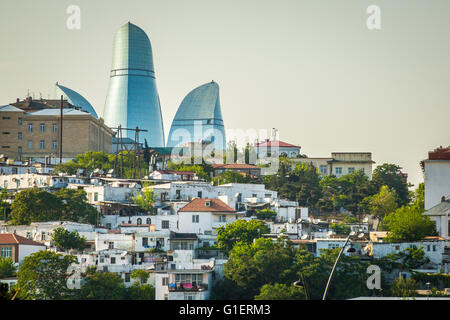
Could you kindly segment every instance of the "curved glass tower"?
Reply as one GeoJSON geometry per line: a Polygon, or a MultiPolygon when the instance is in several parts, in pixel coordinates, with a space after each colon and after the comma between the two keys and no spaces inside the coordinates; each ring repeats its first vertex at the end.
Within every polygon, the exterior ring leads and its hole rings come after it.
{"type": "Polygon", "coordinates": [[[65,99],[67,99],[69,103],[77,107],[81,107],[81,110],[88,112],[94,116],[95,118],[99,118],[94,108],[93,107],[85,98],[75,91],[71,89],[56,83],[56,87],[61,91],[65,99]]]}
{"type": "MultiPolygon", "coordinates": [[[[135,25],[128,22],[116,32],[113,44],[113,56],[109,87],[103,114],[104,122],[111,127],[116,127],[120,125],[124,128],[138,128],[148,130],[148,132],[139,132],[140,142],[144,142],[145,137],[150,147],[164,147],[164,133],[160,103],[156,86],[151,44],[149,39],[144,31],[135,25]]],[[[122,136],[134,139],[134,131],[123,130],[122,136]]]]}
{"type": "Polygon", "coordinates": [[[215,150],[226,150],[226,140],[224,127],[221,110],[219,95],[219,87],[217,83],[213,81],[212,82],[202,85],[194,89],[184,98],[177,111],[172,123],[167,144],[168,147],[180,147],[190,142],[213,142],[215,150]]]}

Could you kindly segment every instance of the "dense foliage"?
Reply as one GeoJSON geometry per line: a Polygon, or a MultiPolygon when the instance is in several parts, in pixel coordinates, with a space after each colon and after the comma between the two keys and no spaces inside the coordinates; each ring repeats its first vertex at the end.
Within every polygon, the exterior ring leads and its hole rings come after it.
{"type": "Polygon", "coordinates": [[[30,224],[32,222],[56,221],[56,220],[95,224],[97,219],[98,212],[94,207],[87,202],[86,194],[84,190],[65,189],[61,189],[53,193],[37,188],[30,188],[22,191],[17,194],[11,206],[11,224],[16,225],[30,224]]]}
{"type": "Polygon", "coordinates": [[[84,237],[80,237],[77,231],[70,232],[62,227],[58,227],[53,232],[52,239],[55,246],[61,251],[65,251],[70,249],[74,249],[83,250],[86,246],[86,240],[84,237]]]}
{"type": "Polygon", "coordinates": [[[263,221],[253,220],[248,221],[242,220],[238,220],[234,222],[221,227],[217,229],[217,247],[224,250],[229,251],[233,248],[234,244],[238,242],[248,244],[252,243],[254,239],[258,238],[265,233],[269,233],[270,229],[263,221]]]}

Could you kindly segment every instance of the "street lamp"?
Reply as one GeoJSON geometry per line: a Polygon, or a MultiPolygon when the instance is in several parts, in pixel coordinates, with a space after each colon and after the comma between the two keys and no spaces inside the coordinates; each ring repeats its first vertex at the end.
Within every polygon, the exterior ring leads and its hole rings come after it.
{"type": "MultiPolygon", "coordinates": [[[[338,256],[334,264],[327,283],[323,296],[322,300],[326,300],[328,289],[331,282],[332,278],[334,274],[335,269],[340,258],[345,248],[350,241],[350,238],[356,234],[355,230],[354,232],[353,230],[348,236],[343,246],[340,251],[338,256]]],[[[355,249],[353,248],[349,248],[348,252],[355,252],[355,249]],[[349,250],[352,249],[351,251],[349,250]]]]}
{"type": "Polygon", "coordinates": [[[300,272],[301,278],[301,280],[294,281],[292,285],[294,285],[296,287],[303,287],[305,292],[306,298],[308,300],[310,300],[310,296],[309,293],[304,276],[303,272],[300,272]]]}

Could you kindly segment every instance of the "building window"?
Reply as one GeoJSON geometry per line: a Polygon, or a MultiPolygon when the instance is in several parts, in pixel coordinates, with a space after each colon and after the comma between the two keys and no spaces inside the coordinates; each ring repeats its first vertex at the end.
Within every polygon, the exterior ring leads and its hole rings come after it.
{"type": "Polygon", "coordinates": [[[163,277],[162,280],[162,286],[168,286],[169,283],[168,278],[169,277],[163,277]]]}
{"type": "Polygon", "coordinates": [[[151,219],[149,218],[146,219],[146,224],[150,225],[151,223],[151,219]]]}
{"type": "Polygon", "coordinates": [[[192,215],[192,223],[199,223],[199,215],[192,215]]]}
{"type": "Polygon", "coordinates": [[[45,141],[44,140],[40,140],[40,149],[42,149],[40,150],[45,149],[45,141]]]}
{"type": "Polygon", "coordinates": [[[177,200],[181,199],[181,190],[177,189],[179,190],[176,190],[176,198],[177,200]]]}
{"type": "Polygon", "coordinates": [[[18,119],[18,125],[22,125],[22,119],[20,116],[18,119]]]}
{"type": "Polygon", "coordinates": [[[162,229],[169,229],[169,221],[167,220],[163,220],[162,223],[162,229]]]}
{"type": "Polygon", "coordinates": [[[100,263],[104,263],[104,258],[102,255],[100,258],[100,263]]]}
{"type": "Polygon", "coordinates": [[[219,217],[219,222],[226,222],[226,215],[222,215],[220,216],[219,217]]]}
{"type": "Polygon", "coordinates": [[[198,191],[198,198],[202,198],[202,191],[198,191]]]}
{"type": "Polygon", "coordinates": [[[52,143],[52,149],[55,150],[56,150],[58,146],[57,147],[58,143],[57,145],[57,140],[53,140],[52,143]]]}
{"type": "Polygon", "coordinates": [[[2,132],[2,134],[7,135],[11,134],[9,133],[11,132],[2,132]]]}
{"type": "Polygon", "coordinates": [[[26,238],[31,239],[31,232],[27,232],[26,234],[26,238]]]}
{"type": "Polygon", "coordinates": [[[328,174],[327,173],[327,167],[325,165],[321,165],[320,168],[320,173],[324,175],[328,174]]]}
{"type": "Polygon", "coordinates": [[[126,283],[130,282],[130,273],[125,273],[125,282],[128,282],[126,283]]]}
{"type": "Polygon", "coordinates": [[[59,131],[58,130],[58,127],[56,123],[53,123],[52,127],[52,131],[55,132],[59,131]]]}
{"type": "Polygon", "coordinates": [[[94,192],[94,200],[95,202],[98,201],[98,192],[94,192]]]}
{"type": "Polygon", "coordinates": [[[142,240],[142,245],[145,246],[143,247],[148,246],[148,238],[147,237],[143,237],[142,240]]]}
{"type": "Polygon", "coordinates": [[[18,132],[18,140],[22,140],[22,132],[18,132]]]}
{"type": "Polygon", "coordinates": [[[32,149],[33,145],[31,140],[28,140],[27,143],[27,147],[28,149],[32,149]]]}
{"type": "Polygon", "coordinates": [[[142,224],[142,220],[143,219],[139,218],[137,220],[137,225],[141,225],[142,224]]]}
{"type": "Polygon", "coordinates": [[[114,242],[109,242],[108,245],[108,249],[114,249],[114,242]]]}
{"type": "Polygon", "coordinates": [[[40,132],[45,132],[45,123],[40,123],[40,132]]]}
{"type": "Polygon", "coordinates": [[[336,167],[335,169],[335,173],[338,175],[342,174],[342,168],[340,167],[336,167]]]}
{"type": "Polygon", "coordinates": [[[115,257],[111,257],[110,263],[113,264],[117,263],[116,262],[116,258],[115,257]]]}
{"type": "Polygon", "coordinates": [[[4,258],[11,258],[12,256],[12,248],[10,247],[3,247],[0,252],[0,256],[4,258]]]}
{"type": "Polygon", "coordinates": [[[22,154],[22,148],[20,145],[18,148],[18,153],[21,154],[22,154]]]}
{"type": "Polygon", "coordinates": [[[348,170],[349,175],[350,174],[354,172],[355,170],[355,168],[353,167],[349,167],[348,170]]]}
{"type": "Polygon", "coordinates": [[[12,119],[9,117],[4,117],[1,119],[6,120],[12,119]]]}
{"type": "Polygon", "coordinates": [[[43,232],[41,232],[41,241],[45,241],[46,239],[46,234],[43,230],[43,232]]]}
{"type": "Polygon", "coordinates": [[[32,123],[28,123],[28,132],[33,132],[33,124],[32,123]]]}

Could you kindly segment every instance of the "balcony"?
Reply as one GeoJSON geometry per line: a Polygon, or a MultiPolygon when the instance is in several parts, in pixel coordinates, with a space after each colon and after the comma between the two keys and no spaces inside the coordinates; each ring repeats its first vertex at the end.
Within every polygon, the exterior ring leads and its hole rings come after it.
{"type": "Polygon", "coordinates": [[[206,284],[185,283],[184,283],[170,283],[169,286],[169,292],[190,292],[207,291],[208,289],[208,285],[206,284]]]}

